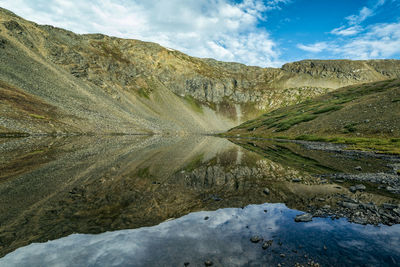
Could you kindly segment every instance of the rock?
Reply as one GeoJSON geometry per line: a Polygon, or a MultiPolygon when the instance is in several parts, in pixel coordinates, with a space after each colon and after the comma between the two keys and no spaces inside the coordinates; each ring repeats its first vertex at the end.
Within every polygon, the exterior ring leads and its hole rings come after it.
{"type": "Polygon", "coordinates": [[[293,177],[292,182],[300,182],[303,181],[299,178],[294,178],[293,177]]]}
{"type": "Polygon", "coordinates": [[[208,220],[210,218],[207,216],[203,218],[205,219],[203,220],[208,220]]]}
{"type": "Polygon", "coordinates": [[[312,216],[313,218],[312,214],[308,213],[304,213],[306,214],[297,215],[295,218],[295,222],[307,222],[312,221],[312,216]]]}
{"type": "Polygon", "coordinates": [[[329,205],[324,205],[323,208],[326,209],[330,209],[332,207],[329,205]]]}
{"type": "Polygon", "coordinates": [[[356,166],[354,169],[358,171],[362,171],[362,167],[360,166],[356,166]]]}
{"type": "Polygon", "coordinates": [[[387,185],[386,190],[390,192],[394,192],[394,194],[397,190],[394,188],[390,186],[388,186],[387,185]]]}
{"type": "Polygon", "coordinates": [[[7,41],[7,40],[0,38],[0,48],[4,48],[3,49],[6,47],[7,41]]]}
{"type": "Polygon", "coordinates": [[[184,265],[185,266],[189,266],[191,264],[189,262],[185,262],[184,265]]]}
{"type": "Polygon", "coordinates": [[[265,249],[263,250],[267,249],[272,245],[273,241],[274,240],[269,240],[265,242],[264,242],[262,246],[262,249],[265,249]]]}
{"type": "Polygon", "coordinates": [[[383,205],[382,205],[384,209],[388,209],[392,210],[398,208],[398,205],[389,203],[383,203],[383,205]]]}
{"type": "Polygon", "coordinates": [[[363,191],[367,188],[365,186],[361,184],[356,184],[358,185],[352,186],[350,187],[349,190],[354,193],[358,191],[363,191]]]}
{"type": "Polygon", "coordinates": [[[3,22],[3,24],[7,30],[11,31],[15,31],[15,32],[19,33],[23,31],[23,29],[18,22],[17,22],[13,20],[9,21],[3,22]]]}
{"type": "Polygon", "coordinates": [[[263,191],[264,194],[269,195],[270,194],[270,190],[267,188],[266,187],[263,191]]]}
{"type": "Polygon", "coordinates": [[[359,204],[347,202],[342,202],[341,205],[346,208],[353,209],[355,209],[359,207],[359,204]]]}
{"type": "Polygon", "coordinates": [[[210,260],[208,260],[204,262],[205,266],[212,266],[213,264],[214,263],[210,260]]]}
{"type": "Polygon", "coordinates": [[[349,189],[349,191],[352,191],[350,192],[355,193],[357,190],[355,186],[351,186],[349,189]]]}
{"type": "Polygon", "coordinates": [[[362,184],[358,184],[356,185],[355,186],[356,190],[362,191],[366,190],[366,187],[362,184]]]}
{"type": "Polygon", "coordinates": [[[217,196],[212,196],[212,199],[215,201],[220,201],[223,199],[217,196]]]}
{"type": "Polygon", "coordinates": [[[259,236],[255,235],[256,236],[252,236],[250,240],[252,243],[257,243],[262,240],[261,239],[259,236]]]}
{"type": "Polygon", "coordinates": [[[280,257],[284,258],[285,256],[286,255],[282,253],[281,255],[280,253],[280,257]]]}

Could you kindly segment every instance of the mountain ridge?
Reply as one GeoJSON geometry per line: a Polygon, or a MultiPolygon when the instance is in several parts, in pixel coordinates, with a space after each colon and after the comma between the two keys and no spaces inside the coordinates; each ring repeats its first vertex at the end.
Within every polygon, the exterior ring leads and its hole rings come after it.
{"type": "Polygon", "coordinates": [[[286,64],[279,68],[266,68],[192,57],[173,49],[163,47],[158,44],[131,39],[124,39],[98,34],[87,34],[79,35],[67,30],[27,21],[4,9],[0,9],[0,84],[3,96],[0,100],[0,133],[53,134],[73,133],[78,134],[118,133],[161,134],[211,133],[222,132],[273,109],[298,103],[337,89],[343,86],[396,78],[400,77],[400,60],[347,61],[305,60],[286,64]],[[24,103],[24,107],[15,104],[17,100],[24,103]],[[42,110],[39,105],[47,107],[42,110]]]}

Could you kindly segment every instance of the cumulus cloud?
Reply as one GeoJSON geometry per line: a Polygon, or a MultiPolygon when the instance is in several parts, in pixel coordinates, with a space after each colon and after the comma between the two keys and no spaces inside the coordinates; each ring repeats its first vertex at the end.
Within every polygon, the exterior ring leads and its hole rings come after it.
{"type": "Polygon", "coordinates": [[[193,0],[143,0],[86,0],[3,0],[2,6],[13,11],[27,19],[43,24],[49,24],[68,29],[78,33],[93,33],[97,32],[125,38],[131,38],[160,43],[161,45],[180,50],[193,56],[204,57],[210,57],[226,61],[236,61],[252,65],[267,66],[275,66],[280,64],[279,59],[280,52],[274,41],[266,30],[257,27],[260,20],[266,20],[265,14],[270,10],[278,9],[283,5],[289,3],[291,0],[271,0],[267,1],[255,0],[243,0],[239,3],[235,3],[228,0],[207,0],[203,1],[193,0]]]}

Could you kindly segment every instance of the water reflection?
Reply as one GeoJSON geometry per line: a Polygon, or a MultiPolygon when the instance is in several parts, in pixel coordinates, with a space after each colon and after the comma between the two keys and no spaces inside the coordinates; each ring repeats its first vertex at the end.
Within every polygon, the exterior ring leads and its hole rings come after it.
{"type": "Polygon", "coordinates": [[[363,226],[354,224],[350,225],[343,220],[317,219],[307,224],[294,222],[293,217],[300,212],[288,209],[282,204],[249,205],[243,209],[239,208],[220,209],[213,212],[207,211],[192,213],[175,220],[162,223],[156,226],[131,230],[124,230],[94,235],[75,234],[58,240],[45,243],[35,244],[19,249],[0,260],[0,264],[5,263],[11,266],[116,266],[183,266],[185,262],[193,266],[204,266],[204,262],[210,260],[217,266],[273,266],[282,263],[292,266],[296,263],[306,264],[311,260],[325,266],[394,266],[400,262],[400,248],[394,244],[399,244],[400,226],[384,227],[363,226]],[[265,240],[273,240],[272,245],[266,250],[262,249],[262,242],[252,243],[249,238],[257,234],[265,240]]]}
{"type": "MultiPolygon", "coordinates": [[[[172,218],[179,218],[192,212],[246,206],[250,204],[275,203],[285,203],[290,209],[307,210],[311,207],[321,208],[327,205],[334,207],[344,196],[382,203],[398,201],[396,197],[371,190],[353,195],[346,184],[328,183],[326,179],[315,177],[315,173],[330,172],[355,167],[340,163],[346,160],[339,158],[339,163],[323,163],[329,160],[322,156],[321,162],[299,152],[295,154],[285,153],[276,145],[269,146],[269,153],[257,151],[258,144],[236,145],[225,139],[201,136],[193,136],[182,138],[150,136],[109,136],[105,137],[33,138],[1,141],[0,150],[0,257],[31,243],[58,239],[74,233],[95,234],[124,229],[133,229],[146,226],[153,226],[172,218]],[[263,193],[267,187],[269,194],[263,193]]],[[[226,237],[220,234],[218,242],[230,242],[229,230],[226,237]]],[[[383,161],[375,164],[376,168],[384,169],[387,163],[383,161]]],[[[279,222],[279,228],[288,226],[290,222],[279,222]]],[[[231,210],[219,210],[218,214],[226,212],[231,216],[231,210]]],[[[218,215],[210,223],[218,220],[226,220],[218,215]]],[[[205,242],[200,250],[209,251],[205,242]]],[[[361,164],[359,160],[350,164],[361,164]]],[[[240,244],[230,243],[234,247],[240,244]]]]}

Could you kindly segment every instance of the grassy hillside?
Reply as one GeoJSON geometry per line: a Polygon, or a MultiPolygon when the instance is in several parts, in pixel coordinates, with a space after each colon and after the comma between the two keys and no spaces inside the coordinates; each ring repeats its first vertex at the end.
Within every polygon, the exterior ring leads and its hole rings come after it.
{"type": "Polygon", "coordinates": [[[359,149],[375,149],[397,153],[400,153],[400,80],[396,79],[341,88],[335,91],[308,101],[288,107],[278,109],[242,124],[230,130],[227,134],[232,135],[259,137],[276,137],[296,139],[327,141],[356,144],[359,149]]]}

